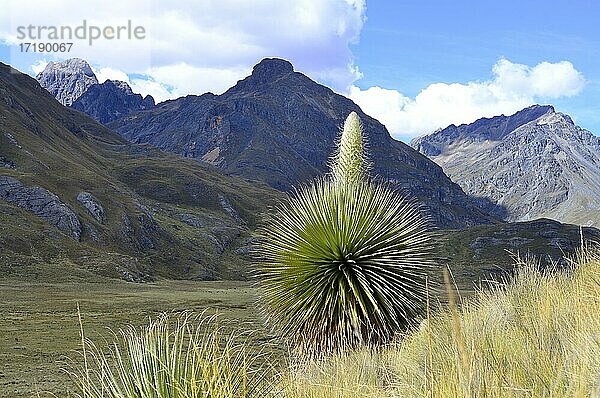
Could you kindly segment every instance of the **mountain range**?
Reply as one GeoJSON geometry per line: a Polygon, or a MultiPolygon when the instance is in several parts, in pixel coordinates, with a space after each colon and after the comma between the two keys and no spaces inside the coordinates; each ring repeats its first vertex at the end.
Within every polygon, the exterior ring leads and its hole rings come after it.
{"type": "MultiPolygon", "coordinates": [[[[346,112],[357,111],[363,120],[374,165],[372,175],[390,182],[421,203],[433,216],[445,239],[443,253],[466,277],[509,266],[513,262],[507,251],[534,254],[549,264],[580,245],[580,229],[545,219],[522,223],[500,223],[499,207],[466,195],[434,162],[403,143],[393,140],[383,125],[363,113],[354,103],[299,73],[286,61],[268,58],[257,64],[252,74],[221,95],[188,96],[129,114],[104,126],[78,110],[64,106],[32,78],[0,64],[0,267],[0,274],[19,277],[67,280],[92,273],[144,282],[159,277],[195,279],[245,279],[250,266],[253,235],[263,213],[294,184],[299,184],[326,171],[330,152],[346,112]]],[[[74,101],[90,96],[89,105],[114,100],[109,93],[102,97],[89,88],[74,101]]],[[[600,232],[593,228],[583,228],[584,238],[600,240],[600,232]]],[[[72,74],[65,78],[65,84],[73,84],[72,74]]]]}
{"type": "Polygon", "coordinates": [[[148,143],[164,150],[211,164],[227,173],[261,181],[278,190],[288,191],[294,186],[326,172],[339,130],[346,116],[353,111],[358,112],[363,124],[373,165],[373,174],[389,182],[424,204],[438,226],[445,227],[462,227],[497,221],[490,211],[494,206],[484,200],[473,200],[445,175],[440,167],[402,142],[394,140],[383,125],[363,112],[357,105],[347,98],[295,71],[289,62],[281,59],[264,59],[254,67],[251,75],[241,81],[221,95],[206,94],[199,96],[192,95],[164,102],[149,110],[134,112],[107,125],[133,143],[148,143]]]}
{"type": "Polygon", "coordinates": [[[545,217],[569,223],[600,226],[600,138],[576,125],[568,115],[558,112],[551,106],[535,105],[511,115],[480,119],[470,124],[452,125],[412,141],[412,146],[439,164],[450,177],[461,186],[466,193],[478,197],[488,198],[506,210],[507,219],[513,221],[524,221],[545,217]]]}
{"type": "MultiPolygon", "coordinates": [[[[149,144],[166,151],[213,165],[226,173],[264,182],[275,189],[284,191],[326,172],[339,129],[345,117],[352,111],[358,112],[364,125],[374,166],[374,173],[423,203],[437,226],[458,228],[499,221],[500,210],[488,200],[470,198],[444,174],[441,168],[402,142],[394,140],[382,124],[365,114],[352,101],[313,81],[303,74],[295,71],[288,61],[272,58],[263,60],[255,66],[251,74],[221,95],[212,94],[192,95],[154,105],[153,100],[133,93],[126,83],[109,81],[88,87],[71,105],[111,128],[132,143],[149,144]]],[[[82,71],[71,70],[70,76],[81,76],[90,69],[86,62],[66,61],[55,68],[82,67],[82,71]]],[[[44,87],[44,79],[37,78],[44,87]]]]}

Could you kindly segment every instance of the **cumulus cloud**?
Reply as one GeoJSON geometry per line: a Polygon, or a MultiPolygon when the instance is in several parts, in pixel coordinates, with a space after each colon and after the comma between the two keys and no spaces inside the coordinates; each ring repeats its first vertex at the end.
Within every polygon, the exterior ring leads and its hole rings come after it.
{"type": "Polygon", "coordinates": [[[477,81],[465,83],[437,83],[427,86],[414,98],[409,98],[398,91],[377,87],[372,87],[363,90],[356,86],[350,88],[349,95],[365,112],[381,121],[396,138],[406,139],[454,124],[469,123],[479,118],[512,113],[537,102],[543,102],[562,97],[574,96],[582,90],[585,84],[584,76],[568,61],[554,63],[542,62],[532,67],[512,62],[506,59],[501,59],[492,67],[493,79],[486,81],[477,81]]]}
{"type": "Polygon", "coordinates": [[[99,83],[103,83],[107,80],[117,80],[121,81],[130,82],[128,74],[120,70],[108,67],[96,68],[92,67],[94,73],[98,79],[99,83]]]}
{"type": "MultiPolygon", "coordinates": [[[[112,3],[109,8],[103,0],[89,0],[83,8],[79,0],[28,0],[28,7],[10,7],[12,1],[0,0],[1,9],[8,9],[9,18],[0,19],[0,40],[9,43],[16,43],[16,27],[23,25],[58,25],[79,26],[85,18],[89,26],[120,26],[131,20],[134,26],[141,25],[146,29],[147,38],[143,40],[98,40],[91,46],[76,41],[72,52],[58,58],[79,57],[88,60],[97,70],[106,72],[106,76],[115,76],[114,71],[123,71],[137,76],[135,84],[158,95],[171,98],[191,93],[198,94],[208,91],[219,92],[242,77],[262,58],[272,56],[283,57],[293,62],[296,68],[325,83],[340,92],[346,92],[348,88],[360,75],[354,63],[349,44],[357,40],[365,19],[365,0],[263,0],[258,2],[233,0],[206,0],[195,2],[184,0],[159,1],[155,0],[127,1],[112,3]]],[[[17,59],[22,56],[15,50],[10,57],[17,59]]]]}
{"type": "Polygon", "coordinates": [[[173,88],[169,87],[164,84],[157,82],[150,78],[141,79],[139,78],[134,78],[128,82],[133,92],[142,94],[143,96],[150,95],[153,97],[156,103],[177,97],[172,94],[173,88]]]}
{"type": "Polygon", "coordinates": [[[154,80],[172,88],[169,97],[179,97],[190,93],[199,94],[209,91],[218,94],[222,93],[232,86],[239,80],[245,77],[251,73],[251,67],[236,67],[234,66],[226,68],[210,67],[199,67],[184,63],[179,63],[160,67],[150,68],[147,72],[154,80]]]}

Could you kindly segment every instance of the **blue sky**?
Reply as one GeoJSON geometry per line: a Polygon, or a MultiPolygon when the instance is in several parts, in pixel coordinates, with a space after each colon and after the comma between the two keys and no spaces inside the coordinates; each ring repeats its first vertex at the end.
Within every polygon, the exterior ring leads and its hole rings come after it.
{"type": "Polygon", "coordinates": [[[182,0],[144,0],[119,3],[109,9],[99,0],[83,3],[78,0],[45,1],[41,0],[0,0],[0,60],[32,75],[43,68],[46,62],[76,56],[89,60],[101,81],[108,78],[128,81],[134,91],[152,95],[158,100],[209,91],[220,93],[251,72],[251,67],[266,55],[290,59],[298,70],[352,98],[368,113],[382,121],[396,138],[406,140],[449,124],[470,122],[479,117],[512,113],[532,103],[553,103],[559,111],[567,112],[583,127],[600,135],[600,30],[597,20],[600,15],[600,2],[590,0],[560,1],[453,1],[263,0],[259,2],[228,0],[194,2],[182,0]],[[130,20],[147,28],[148,38],[142,41],[100,40],[92,46],[76,42],[74,51],[68,55],[20,54],[15,36],[17,25],[77,25],[84,19],[99,26],[120,24],[130,20]]]}
{"type": "Polygon", "coordinates": [[[430,84],[437,82],[464,82],[491,79],[491,65],[503,57],[519,64],[535,65],[543,61],[554,62],[568,60],[585,76],[586,84],[580,94],[567,98],[549,99],[559,110],[573,115],[578,123],[596,134],[600,134],[600,2],[591,0],[557,1],[516,1],[512,0],[494,1],[372,1],[367,4],[367,20],[361,31],[359,44],[350,46],[364,77],[355,84],[364,89],[374,85],[397,90],[412,98],[430,84]]]}

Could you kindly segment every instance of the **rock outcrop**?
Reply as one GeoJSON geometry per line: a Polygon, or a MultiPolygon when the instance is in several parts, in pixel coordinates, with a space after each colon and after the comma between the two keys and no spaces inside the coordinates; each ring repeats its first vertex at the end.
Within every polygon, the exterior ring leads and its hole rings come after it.
{"type": "Polygon", "coordinates": [[[0,167],[4,168],[13,169],[16,167],[13,161],[12,161],[8,158],[4,156],[0,155],[0,167]]]}
{"type": "Polygon", "coordinates": [[[77,216],[72,209],[60,200],[58,196],[43,188],[26,186],[13,177],[1,175],[0,178],[0,199],[24,209],[43,219],[50,224],[54,226],[67,235],[78,241],[81,239],[82,230],[82,226],[77,216]]]}
{"type": "Polygon", "coordinates": [[[91,193],[87,192],[80,192],[77,196],[77,201],[83,205],[87,210],[98,222],[102,224],[106,223],[106,215],[103,208],[101,204],[91,193]]]}

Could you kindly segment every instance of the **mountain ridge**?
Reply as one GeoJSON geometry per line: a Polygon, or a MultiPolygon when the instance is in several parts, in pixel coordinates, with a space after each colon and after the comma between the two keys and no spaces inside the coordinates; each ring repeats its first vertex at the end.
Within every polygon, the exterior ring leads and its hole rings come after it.
{"type": "Polygon", "coordinates": [[[140,94],[133,93],[132,89],[126,82],[114,80],[106,80],[105,82],[91,86],[71,104],[71,107],[85,113],[102,124],[106,124],[118,118],[131,113],[135,111],[149,109],[155,106],[155,102],[153,96],[147,95],[144,97],[140,94]]]}
{"type": "Polygon", "coordinates": [[[85,113],[101,123],[104,124],[135,111],[152,108],[155,104],[154,98],[149,95],[144,96],[134,93],[127,82],[109,79],[100,83],[91,67],[84,59],[72,58],[59,62],[49,62],[41,73],[36,75],[36,80],[62,104],[76,109],[85,113]]]}
{"type": "Polygon", "coordinates": [[[428,135],[414,140],[411,145],[443,167],[447,174],[470,195],[486,197],[507,209],[509,221],[524,221],[545,217],[564,222],[588,225],[600,225],[600,138],[577,126],[570,116],[556,111],[552,106],[534,105],[512,115],[478,120],[474,123],[457,126],[452,125],[428,135]]]}
{"type": "Polygon", "coordinates": [[[262,181],[277,189],[286,191],[296,185],[327,172],[329,159],[340,127],[348,114],[353,111],[358,113],[364,126],[374,167],[373,174],[397,187],[425,204],[437,225],[458,227],[498,221],[496,206],[469,198],[456,184],[452,183],[437,165],[402,142],[394,140],[382,124],[367,115],[352,101],[313,81],[303,74],[294,70],[292,64],[283,59],[266,58],[254,66],[252,73],[222,94],[191,95],[161,103],[150,110],[135,112],[112,122],[107,125],[134,143],[149,143],[159,148],[214,165],[228,173],[262,181]]]}

